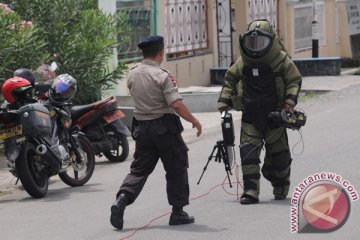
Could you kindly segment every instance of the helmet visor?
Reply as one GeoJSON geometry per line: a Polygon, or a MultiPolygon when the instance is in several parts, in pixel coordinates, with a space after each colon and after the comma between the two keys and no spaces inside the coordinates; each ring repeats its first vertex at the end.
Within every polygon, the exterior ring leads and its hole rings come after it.
{"type": "Polygon", "coordinates": [[[65,80],[61,78],[55,78],[53,82],[52,87],[51,95],[54,100],[60,102],[66,101],[68,100],[75,94],[76,90],[76,86],[71,84],[65,80]]]}
{"type": "Polygon", "coordinates": [[[66,101],[70,99],[74,94],[75,90],[73,86],[69,87],[66,90],[62,91],[56,91],[56,90],[52,93],[52,97],[58,101],[66,101]]]}
{"type": "Polygon", "coordinates": [[[248,50],[254,52],[261,52],[268,48],[270,45],[272,40],[270,36],[253,34],[251,35],[245,35],[243,38],[243,46],[248,50]]]}

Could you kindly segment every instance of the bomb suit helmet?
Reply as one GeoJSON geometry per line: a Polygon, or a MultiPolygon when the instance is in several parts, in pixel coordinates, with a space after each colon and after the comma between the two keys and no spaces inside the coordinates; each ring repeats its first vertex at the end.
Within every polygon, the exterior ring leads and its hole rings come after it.
{"type": "Polygon", "coordinates": [[[240,37],[240,45],[241,49],[248,57],[253,58],[259,58],[267,54],[270,50],[274,42],[275,32],[271,24],[268,20],[264,19],[260,19],[252,22],[248,24],[247,29],[244,35],[240,37]]]}

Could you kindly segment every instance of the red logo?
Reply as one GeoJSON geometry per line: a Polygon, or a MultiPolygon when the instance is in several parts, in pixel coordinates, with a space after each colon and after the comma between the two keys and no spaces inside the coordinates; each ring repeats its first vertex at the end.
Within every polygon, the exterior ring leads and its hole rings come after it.
{"type": "Polygon", "coordinates": [[[176,81],[175,75],[174,77],[172,74],[169,74],[169,77],[168,77],[171,82],[172,80],[172,82],[175,88],[177,86],[176,81]]]}
{"type": "Polygon", "coordinates": [[[350,213],[351,206],[350,205],[350,200],[344,189],[336,184],[330,183],[324,183],[314,184],[303,196],[301,202],[301,208],[305,223],[303,228],[301,232],[329,232],[334,231],[341,227],[346,221],[350,213]]]}

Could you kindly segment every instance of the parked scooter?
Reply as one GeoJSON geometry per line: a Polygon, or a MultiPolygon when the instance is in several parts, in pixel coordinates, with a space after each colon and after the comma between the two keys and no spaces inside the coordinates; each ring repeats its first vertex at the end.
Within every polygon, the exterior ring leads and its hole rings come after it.
{"type": "MultiPolygon", "coordinates": [[[[121,119],[126,115],[118,108],[115,97],[110,97],[100,101],[85,105],[72,106],[70,109],[73,122],[73,125],[78,125],[81,131],[85,133],[86,137],[90,140],[96,155],[100,157],[103,155],[111,162],[122,162],[126,160],[129,154],[129,145],[127,137],[131,135],[131,134],[127,126],[126,126],[121,119]]],[[[35,95],[38,99],[45,100],[48,98],[47,93],[49,86],[49,82],[51,81],[47,76],[55,76],[54,70],[57,69],[57,65],[54,61],[50,66],[43,66],[42,74],[42,79],[47,81],[43,83],[39,83],[35,85],[35,95]]]]}
{"type": "Polygon", "coordinates": [[[131,134],[128,128],[121,120],[125,115],[118,107],[115,97],[109,97],[109,98],[86,105],[76,106],[70,107],[73,123],[79,126],[82,132],[84,132],[89,140],[90,140],[96,154],[100,156],[104,154],[107,159],[112,162],[121,162],[125,161],[129,153],[129,144],[127,138],[131,134]]]}
{"type": "Polygon", "coordinates": [[[67,106],[69,99],[76,93],[76,80],[67,74],[63,74],[56,77],[49,91],[49,100],[45,102],[28,103],[16,109],[14,104],[22,102],[20,98],[26,97],[27,93],[31,86],[27,80],[15,77],[6,81],[2,87],[2,94],[8,103],[10,108],[5,109],[0,114],[0,148],[5,148],[5,155],[8,160],[8,165],[12,174],[19,178],[25,190],[34,198],[41,198],[45,196],[48,190],[48,181],[49,177],[58,174],[61,180],[69,186],[80,186],[86,183],[91,177],[93,173],[95,165],[95,159],[93,150],[90,142],[79,129],[75,127],[71,127],[71,116],[67,106]]]}

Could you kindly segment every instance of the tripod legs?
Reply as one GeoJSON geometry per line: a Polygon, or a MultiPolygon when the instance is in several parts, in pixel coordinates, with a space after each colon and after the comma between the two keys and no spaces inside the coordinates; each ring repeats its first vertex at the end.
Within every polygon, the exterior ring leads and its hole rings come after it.
{"type": "Polygon", "coordinates": [[[209,157],[208,156],[208,160],[206,164],[203,169],[203,171],[197,183],[199,185],[202,178],[208,166],[208,165],[213,157],[214,157],[213,154],[217,148],[217,146],[216,144],[213,148],[213,149],[209,157]]]}
{"type": "Polygon", "coordinates": [[[203,171],[199,179],[197,184],[199,184],[207,168],[209,163],[210,163],[211,159],[215,157],[215,162],[221,162],[221,160],[222,160],[225,166],[225,170],[227,174],[227,176],[229,183],[230,187],[232,187],[232,186],[229,174],[230,175],[232,175],[231,171],[231,167],[229,163],[229,161],[227,149],[225,149],[224,142],[222,141],[217,141],[216,145],[214,146],[212,151],[205,166],[204,165],[203,171]],[[216,154],[214,156],[214,152],[217,150],[216,154]]]}

